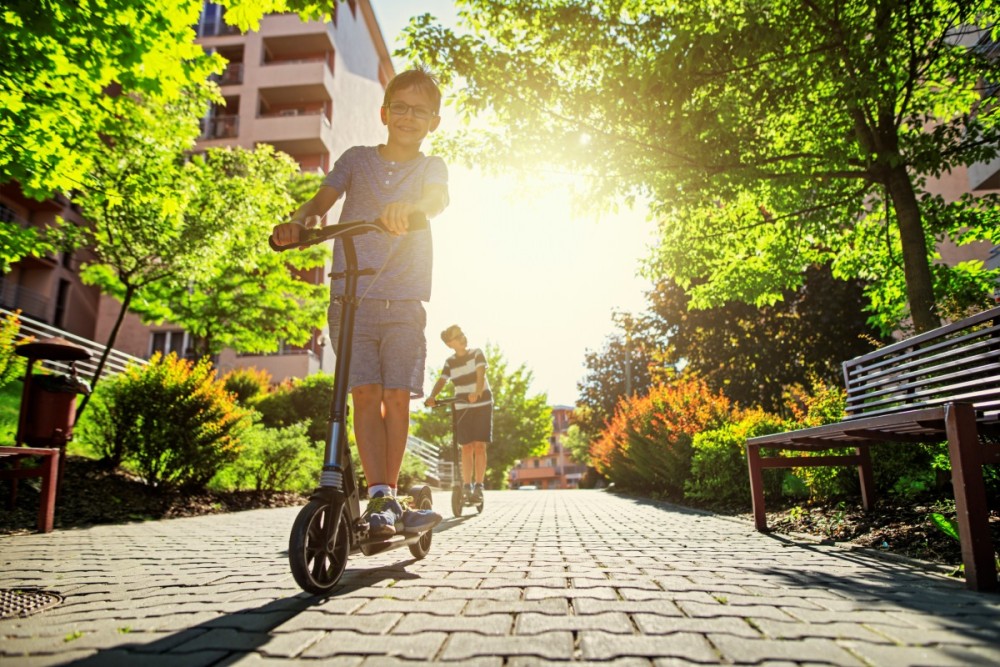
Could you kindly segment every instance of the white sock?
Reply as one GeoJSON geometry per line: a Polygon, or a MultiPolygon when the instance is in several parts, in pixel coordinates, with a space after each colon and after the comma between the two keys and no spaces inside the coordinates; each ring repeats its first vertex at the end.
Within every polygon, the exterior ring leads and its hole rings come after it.
{"type": "Polygon", "coordinates": [[[373,498],[377,493],[382,492],[382,495],[388,497],[392,496],[391,487],[385,484],[372,485],[368,490],[369,498],[373,498]]]}

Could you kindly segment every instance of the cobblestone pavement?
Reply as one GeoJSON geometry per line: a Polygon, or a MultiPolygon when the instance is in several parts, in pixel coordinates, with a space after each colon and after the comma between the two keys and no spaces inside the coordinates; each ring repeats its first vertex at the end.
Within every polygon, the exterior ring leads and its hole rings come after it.
{"type": "Polygon", "coordinates": [[[0,589],[49,590],[65,597],[61,604],[25,618],[0,619],[0,665],[256,666],[281,665],[414,665],[433,663],[495,666],[564,663],[624,666],[713,664],[796,665],[1000,665],[1000,595],[967,592],[960,582],[862,552],[757,534],[749,523],[597,491],[487,491],[484,514],[451,518],[447,494],[435,493],[435,505],[449,517],[436,529],[430,555],[416,562],[405,547],[371,557],[353,556],[335,594],[322,600],[300,592],[289,573],[286,550],[288,532],[298,509],[276,509],[0,538],[0,589]]]}

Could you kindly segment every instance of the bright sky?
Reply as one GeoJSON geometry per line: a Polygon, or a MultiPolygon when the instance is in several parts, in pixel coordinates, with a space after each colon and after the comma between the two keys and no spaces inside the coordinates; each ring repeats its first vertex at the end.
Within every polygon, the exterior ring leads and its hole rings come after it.
{"type": "MultiPolygon", "coordinates": [[[[440,342],[439,333],[450,324],[459,323],[472,346],[498,345],[511,370],[523,364],[533,373],[532,393],[547,393],[550,404],[573,405],[577,398],[577,383],[585,373],[584,356],[588,349],[599,349],[605,337],[613,332],[612,311],[643,311],[648,283],[635,274],[653,239],[653,227],[642,212],[596,218],[574,217],[566,190],[554,181],[524,194],[511,180],[490,178],[453,164],[449,165],[451,205],[434,223],[434,284],[431,302],[427,305],[428,368],[438,369],[451,351],[440,342]]],[[[428,12],[452,28],[458,21],[451,0],[371,0],[390,52],[397,50],[396,39],[413,14],[428,12]]],[[[448,132],[449,112],[445,109],[439,132],[448,132]]]]}

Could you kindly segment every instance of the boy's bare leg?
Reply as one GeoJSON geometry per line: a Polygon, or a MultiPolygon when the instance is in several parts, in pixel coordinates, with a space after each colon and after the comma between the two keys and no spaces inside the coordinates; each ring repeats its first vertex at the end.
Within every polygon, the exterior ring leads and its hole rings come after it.
{"type": "Polygon", "coordinates": [[[382,386],[375,384],[357,386],[351,390],[354,404],[354,427],[361,463],[368,485],[395,483],[395,479],[388,477],[386,435],[386,427],[382,412],[382,386]]]}
{"type": "Polygon", "coordinates": [[[476,442],[473,443],[475,455],[475,479],[478,483],[482,483],[485,479],[485,474],[487,462],[486,457],[487,446],[485,442],[476,442]]]}
{"type": "Polygon", "coordinates": [[[462,473],[463,483],[466,485],[470,485],[473,479],[474,463],[474,443],[468,443],[463,445],[462,446],[462,473]]]}
{"type": "MultiPolygon", "coordinates": [[[[382,402],[384,407],[385,459],[386,483],[395,486],[397,483],[406,447],[409,428],[409,409],[410,393],[408,389],[385,389],[382,393],[382,402]]],[[[400,495],[407,495],[402,490],[400,495]]]]}

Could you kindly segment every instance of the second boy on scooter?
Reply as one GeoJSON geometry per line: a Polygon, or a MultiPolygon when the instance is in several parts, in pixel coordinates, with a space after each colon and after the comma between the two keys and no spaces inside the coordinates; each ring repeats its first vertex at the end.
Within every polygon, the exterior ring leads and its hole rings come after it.
{"type": "Polygon", "coordinates": [[[462,474],[467,494],[477,502],[482,500],[486,467],[486,446],[492,439],[492,396],[486,376],[487,363],[484,353],[479,348],[469,348],[466,337],[458,325],[451,325],[441,333],[442,341],[455,352],[447,359],[439,377],[425,402],[425,406],[432,407],[436,404],[435,398],[449,380],[454,384],[456,398],[461,399],[454,406],[456,413],[455,435],[458,443],[462,445],[462,474]]]}

